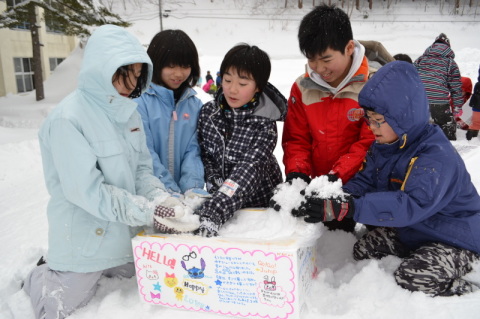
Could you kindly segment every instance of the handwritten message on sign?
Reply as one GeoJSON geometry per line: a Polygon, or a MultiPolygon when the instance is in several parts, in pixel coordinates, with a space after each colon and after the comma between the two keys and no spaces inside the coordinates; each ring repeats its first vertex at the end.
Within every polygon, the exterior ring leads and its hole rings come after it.
{"type": "Polygon", "coordinates": [[[296,251],[265,251],[261,249],[247,250],[233,247],[229,248],[206,245],[196,245],[170,242],[164,238],[152,240],[137,236],[133,243],[133,248],[140,296],[144,302],[189,310],[248,317],[276,319],[285,318],[296,318],[298,314],[298,287],[305,286],[305,283],[300,283],[297,265],[302,267],[304,280],[311,279],[313,264],[312,256],[302,251],[305,260],[299,260],[296,251]]]}

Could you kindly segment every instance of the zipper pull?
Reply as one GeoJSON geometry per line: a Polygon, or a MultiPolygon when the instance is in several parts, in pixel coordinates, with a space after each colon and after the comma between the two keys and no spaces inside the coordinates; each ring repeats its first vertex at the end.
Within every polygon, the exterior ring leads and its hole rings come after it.
{"type": "Polygon", "coordinates": [[[176,111],[174,110],[172,114],[172,116],[174,120],[175,121],[179,120],[178,119],[176,111]]]}

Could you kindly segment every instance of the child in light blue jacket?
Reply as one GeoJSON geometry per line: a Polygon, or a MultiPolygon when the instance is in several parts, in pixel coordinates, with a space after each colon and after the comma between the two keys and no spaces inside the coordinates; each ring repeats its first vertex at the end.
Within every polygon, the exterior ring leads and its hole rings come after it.
{"type": "Polygon", "coordinates": [[[164,30],[155,35],[150,44],[147,52],[153,63],[153,71],[152,82],[145,93],[135,101],[139,104],[138,110],[142,117],[147,138],[147,142],[153,161],[154,173],[165,185],[171,193],[184,194],[190,197],[201,197],[209,195],[204,189],[204,169],[200,155],[200,150],[197,139],[197,122],[202,103],[196,96],[196,92],[193,88],[200,77],[200,70],[197,50],[194,44],[187,34],[180,30],[164,30]]]}
{"type": "Polygon", "coordinates": [[[47,211],[49,227],[49,245],[46,263],[40,262],[26,278],[24,288],[31,299],[36,318],[64,318],[87,303],[95,293],[98,281],[103,276],[134,276],[134,270],[131,238],[144,226],[152,226],[158,217],[181,217],[184,213],[182,204],[168,193],[163,185],[153,174],[151,158],[147,146],[141,118],[136,110],[137,104],[130,99],[140,95],[150,81],[152,70],[151,61],[139,41],[122,28],[110,25],[99,27],[88,41],[78,81],[78,88],[64,99],[49,115],[39,131],[39,139],[46,185],[50,196],[47,211]]]}

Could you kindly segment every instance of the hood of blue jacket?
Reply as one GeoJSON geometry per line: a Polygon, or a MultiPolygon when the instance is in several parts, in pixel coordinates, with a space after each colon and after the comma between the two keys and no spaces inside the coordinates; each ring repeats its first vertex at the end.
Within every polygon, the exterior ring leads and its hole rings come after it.
{"type": "Polygon", "coordinates": [[[122,66],[137,63],[148,63],[149,69],[147,88],[151,79],[153,68],[151,61],[145,50],[137,39],[123,28],[112,25],[105,25],[98,28],[89,39],[86,46],[78,81],[78,90],[89,100],[103,108],[108,115],[119,121],[125,121],[131,114],[137,105],[128,98],[121,96],[112,84],[112,78],[117,69],[122,66]],[[125,104],[131,106],[125,108],[125,104]]]}
{"type": "Polygon", "coordinates": [[[363,107],[367,107],[372,109],[376,112],[383,115],[385,119],[399,137],[401,141],[408,143],[417,139],[428,124],[429,118],[428,102],[424,86],[414,66],[407,62],[399,61],[395,61],[387,64],[381,68],[369,79],[359,95],[359,104],[363,107]]]}

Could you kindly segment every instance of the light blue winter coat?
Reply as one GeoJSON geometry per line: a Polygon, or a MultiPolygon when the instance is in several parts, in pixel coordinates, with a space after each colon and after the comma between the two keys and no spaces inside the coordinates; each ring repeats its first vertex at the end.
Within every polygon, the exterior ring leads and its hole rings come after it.
{"type": "Polygon", "coordinates": [[[159,195],[165,196],[164,186],[152,173],[152,162],[147,146],[141,118],[137,111],[135,102],[118,94],[112,83],[112,77],[119,66],[135,63],[148,63],[150,80],[152,69],[151,61],[139,41],[122,28],[109,25],[98,28],[90,38],[85,50],[82,67],[78,79],[78,88],[64,99],[50,114],[40,129],[39,136],[46,186],[51,197],[47,210],[49,226],[49,248],[47,260],[50,268],[58,271],[93,272],[124,264],[133,261],[132,255],[131,238],[139,229],[132,226],[152,225],[152,211],[141,206],[144,202],[130,195],[142,195],[151,199],[159,195]]]}
{"type": "Polygon", "coordinates": [[[201,159],[200,150],[197,139],[197,122],[202,103],[196,96],[195,90],[191,88],[186,88],[179,100],[175,103],[173,91],[159,85],[152,83],[143,95],[135,100],[138,104],[138,109],[143,121],[148,145],[153,161],[154,174],[163,182],[166,188],[172,191],[182,193],[190,189],[197,188],[202,189],[204,185],[204,169],[201,159]],[[177,115],[175,120],[174,111],[177,115]]]}

